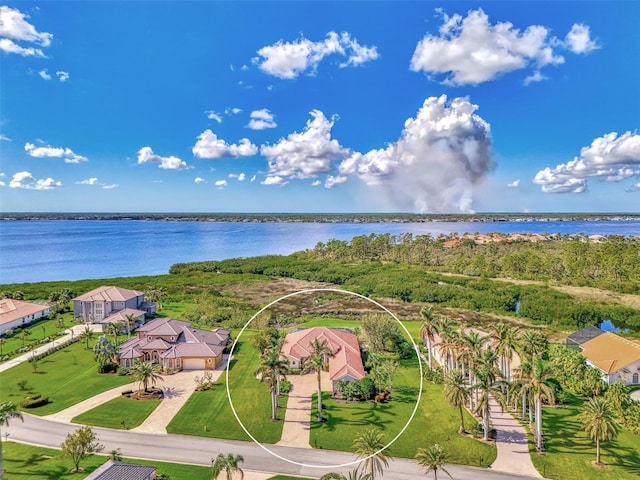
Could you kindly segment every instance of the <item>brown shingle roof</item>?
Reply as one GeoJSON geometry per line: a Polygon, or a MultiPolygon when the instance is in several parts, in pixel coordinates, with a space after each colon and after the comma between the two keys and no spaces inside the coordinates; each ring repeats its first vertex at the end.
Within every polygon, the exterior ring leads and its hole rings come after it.
{"type": "Polygon", "coordinates": [[[606,332],[580,345],[582,349],[582,355],[592,364],[601,370],[609,374],[614,373],[623,368],[640,359],[640,345],[613,333],[606,332]]]}
{"type": "Polygon", "coordinates": [[[8,323],[17,319],[49,309],[48,305],[33,303],[12,299],[2,299],[0,302],[0,325],[8,323]]]}
{"type": "Polygon", "coordinates": [[[102,286],[84,294],[74,298],[73,300],[84,301],[126,301],[141,295],[143,295],[143,292],[125,289],[120,287],[108,286],[102,286]]]}

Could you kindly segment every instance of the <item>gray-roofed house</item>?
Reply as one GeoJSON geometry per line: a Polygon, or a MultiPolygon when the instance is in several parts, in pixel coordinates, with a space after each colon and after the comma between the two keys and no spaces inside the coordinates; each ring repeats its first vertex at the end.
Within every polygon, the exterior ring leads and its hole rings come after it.
{"type": "Polygon", "coordinates": [[[150,317],[154,315],[156,311],[156,306],[154,303],[145,301],[143,292],[112,286],[102,286],[77,297],[73,299],[74,315],[82,317],[84,323],[109,323],[113,320],[112,316],[117,313],[127,309],[138,318],[144,315],[144,317],[150,317]]]}
{"type": "Polygon", "coordinates": [[[566,339],[566,346],[573,349],[580,350],[580,345],[604,333],[604,331],[599,328],[595,326],[588,326],[577,331],[569,335],[566,339]]]}
{"type": "Polygon", "coordinates": [[[157,468],[153,466],[142,465],[115,461],[110,459],[108,461],[86,477],[86,480],[152,480],[156,472],[157,468]]]}
{"type": "Polygon", "coordinates": [[[158,318],[138,328],[136,337],[125,342],[117,349],[121,367],[129,368],[138,361],[151,362],[155,364],[160,364],[166,369],[177,370],[214,369],[221,364],[224,350],[230,340],[230,332],[224,329],[204,330],[192,327],[189,322],[168,318],[158,318]]]}

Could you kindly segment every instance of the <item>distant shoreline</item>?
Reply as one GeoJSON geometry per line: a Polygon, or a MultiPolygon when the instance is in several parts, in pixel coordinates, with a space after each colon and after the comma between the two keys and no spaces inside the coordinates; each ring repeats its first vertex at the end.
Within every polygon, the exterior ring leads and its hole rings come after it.
{"type": "Polygon", "coordinates": [[[529,222],[586,221],[640,221],[640,213],[607,213],[603,214],[579,213],[539,213],[533,214],[511,213],[449,214],[374,213],[311,213],[307,214],[293,213],[73,213],[0,213],[0,221],[85,220],[120,220],[177,222],[177,221],[200,222],[217,222],[304,223],[419,223],[442,222],[529,222]]]}

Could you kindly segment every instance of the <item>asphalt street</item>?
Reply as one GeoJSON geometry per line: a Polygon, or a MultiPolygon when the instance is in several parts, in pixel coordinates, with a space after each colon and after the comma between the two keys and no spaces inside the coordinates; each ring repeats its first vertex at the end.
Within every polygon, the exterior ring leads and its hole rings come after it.
{"type": "MultiPolygon", "coordinates": [[[[202,465],[210,465],[211,459],[219,453],[229,453],[240,454],[244,457],[243,468],[259,471],[311,477],[319,477],[331,471],[347,472],[356,465],[337,467],[357,460],[350,453],[326,450],[316,450],[272,445],[260,446],[254,443],[189,436],[139,433],[122,430],[105,429],[95,427],[99,442],[105,446],[105,451],[119,448],[126,457],[202,465]],[[266,446],[273,454],[266,451],[266,446]]],[[[10,426],[3,429],[3,433],[9,433],[8,439],[48,447],[59,448],[68,433],[76,430],[80,426],[49,420],[23,413],[24,421],[12,420],[10,426]]],[[[455,480],[485,480],[530,479],[533,477],[509,474],[488,469],[454,465],[447,465],[446,468],[455,480]]],[[[384,478],[398,480],[411,480],[424,479],[425,475],[416,463],[407,459],[394,459],[384,473],[384,478]]]]}

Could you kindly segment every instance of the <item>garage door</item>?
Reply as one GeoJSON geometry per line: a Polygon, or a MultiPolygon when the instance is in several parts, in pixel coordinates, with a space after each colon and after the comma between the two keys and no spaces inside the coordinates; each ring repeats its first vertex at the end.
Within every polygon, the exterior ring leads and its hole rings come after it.
{"type": "Polygon", "coordinates": [[[183,359],[183,369],[186,370],[194,370],[198,369],[203,370],[205,367],[205,360],[201,358],[185,358],[187,359],[183,359]]]}

